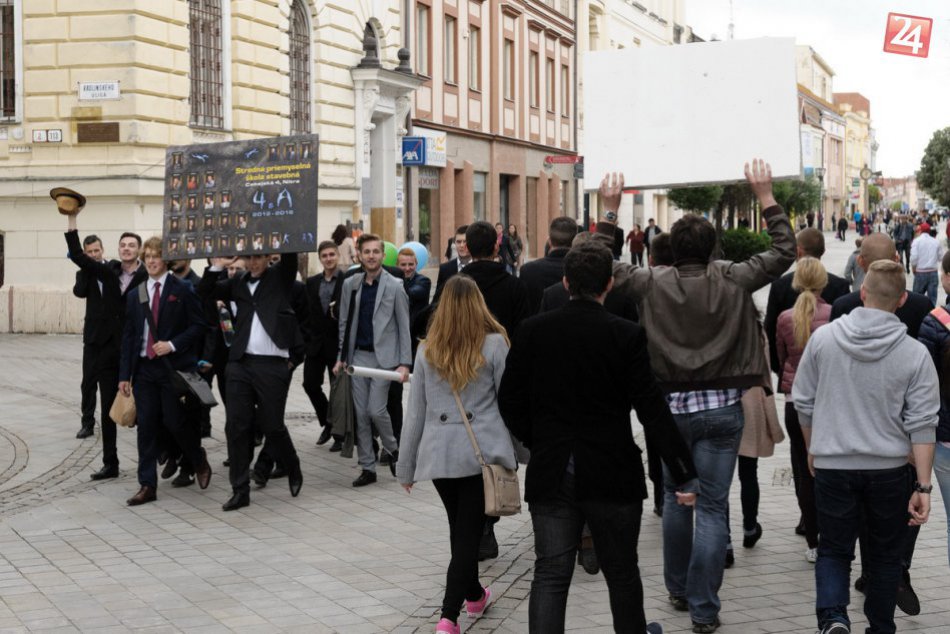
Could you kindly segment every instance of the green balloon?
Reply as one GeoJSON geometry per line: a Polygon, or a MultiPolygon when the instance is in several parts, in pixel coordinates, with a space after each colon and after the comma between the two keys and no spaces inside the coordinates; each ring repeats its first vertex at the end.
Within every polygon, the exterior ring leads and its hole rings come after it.
{"type": "Polygon", "coordinates": [[[398,249],[392,242],[384,242],[384,253],[383,264],[387,266],[396,266],[397,262],[398,249]]]}

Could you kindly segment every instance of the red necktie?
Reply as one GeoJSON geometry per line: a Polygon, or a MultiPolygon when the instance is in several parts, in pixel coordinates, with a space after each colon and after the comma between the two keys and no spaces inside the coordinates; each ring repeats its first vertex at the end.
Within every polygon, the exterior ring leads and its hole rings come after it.
{"type": "MultiPolygon", "coordinates": [[[[153,317],[153,322],[157,329],[157,324],[159,312],[159,308],[161,289],[161,282],[156,282],[152,301],[151,305],[151,309],[153,317]]],[[[153,359],[157,356],[153,349],[155,342],[153,335],[152,329],[150,326],[147,344],[147,358],[153,359]]]]}

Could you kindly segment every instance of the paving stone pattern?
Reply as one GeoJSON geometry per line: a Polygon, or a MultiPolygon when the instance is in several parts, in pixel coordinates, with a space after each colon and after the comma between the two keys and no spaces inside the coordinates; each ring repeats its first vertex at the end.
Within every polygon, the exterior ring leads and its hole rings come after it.
{"type": "MultiPolygon", "coordinates": [[[[431,632],[438,617],[448,557],[447,530],[443,509],[431,483],[420,483],[408,497],[383,467],[378,484],[356,490],[349,483],[359,473],[355,463],[314,445],[320,430],[296,374],[288,405],[288,424],[303,462],[304,486],[299,498],[291,498],[284,479],[271,481],[265,489],[252,491],[252,506],[226,514],[219,508],[228,497],[222,408],[213,411],[213,438],[205,443],[215,474],[207,491],[160,484],[157,503],[129,509],[124,500],[136,491],[134,431],[119,429],[120,478],[101,484],[90,483],[87,475],[101,465],[98,436],[78,441],[81,340],[76,336],[2,335],[0,343],[0,632],[303,632],[312,633],[431,632]]],[[[723,633],[811,632],[815,629],[813,566],[805,561],[805,541],[792,533],[799,516],[789,475],[788,443],[782,443],[773,457],[760,460],[762,541],[752,550],[742,549],[738,482],[733,489],[732,525],[737,547],[735,567],[727,571],[721,593],[723,633]]],[[[482,619],[467,627],[469,632],[526,633],[534,544],[528,514],[502,519],[495,529],[501,546],[499,559],[482,564],[482,580],[491,582],[498,600],[482,619]]],[[[924,608],[918,617],[898,616],[900,632],[950,633],[950,589],[947,556],[947,526],[939,493],[935,493],[933,519],[921,532],[912,574],[924,608]]],[[[664,623],[667,632],[689,632],[689,618],[667,605],[662,575],[660,520],[651,513],[652,500],[646,500],[640,546],[647,618],[664,623]]],[[[577,567],[570,596],[566,627],[573,632],[612,632],[608,596],[602,575],[590,576],[577,567]]],[[[840,273],[851,247],[829,240],[828,268],[840,273]]],[[[856,631],[863,631],[859,594],[851,605],[856,631]]]]}

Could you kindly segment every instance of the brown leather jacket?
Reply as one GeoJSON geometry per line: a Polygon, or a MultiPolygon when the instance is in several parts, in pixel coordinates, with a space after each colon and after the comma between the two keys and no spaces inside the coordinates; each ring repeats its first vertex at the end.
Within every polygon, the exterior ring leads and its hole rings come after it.
{"type": "MultiPolygon", "coordinates": [[[[779,205],[763,211],[772,241],[771,248],[741,263],[719,260],[706,264],[684,263],[671,267],[640,268],[620,263],[614,265],[615,289],[630,294],[639,303],[640,322],[646,329],[651,363],[662,389],[668,392],[762,386],[771,394],[771,386],[763,383],[769,371],[759,324],[759,315],[751,295],[783,274],[795,260],[796,240],[787,216],[779,205]]],[[[600,241],[613,240],[613,224],[601,222],[596,225],[596,238],[600,241]]]]}

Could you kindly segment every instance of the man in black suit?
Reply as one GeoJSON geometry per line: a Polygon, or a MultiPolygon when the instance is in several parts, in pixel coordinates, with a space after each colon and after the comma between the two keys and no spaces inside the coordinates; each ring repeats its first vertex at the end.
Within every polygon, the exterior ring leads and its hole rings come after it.
{"type": "Polygon", "coordinates": [[[83,422],[77,438],[85,438],[93,434],[97,384],[101,402],[103,465],[101,469],[90,476],[93,481],[117,477],[119,464],[116,445],[116,426],[109,413],[117,392],[119,362],[127,292],[146,278],[147,274],[138,257],[142,239],[134,233],[123,233],[119,243],[120,261],[105,261],[101,256],[101,242],[94,236],[86,237],[86,250],[80,246],[75,215],[70,215],[65,236],[70,259],[78,266],[74,295],[86,298],[86,309],[83,333],[83,375],[82,398],[83,422]],[[100,258],[94,257],[97,243],[100,258]]]}
{"type": "MultiPolygon", "coordinates": [[[[338,247],[331,239],[318,245],[318,256],[323,267],[322,272],[307,279],[306,288],[309,310],[311,338],[307,347],[303,383],[304,389],[310,400],[323,430],[316,444],[321,446],[330,440],[332,431],[328,418],[328,400],[322,389],[325,373],[335,364],[339,333],[338,318],[338,309],[341,289],[344,277],[338,267],[339,255],[338,247]]],[[[331,452],[342,447],[341,439],[337,438],[331,447],[331,452]]]]}
{"type": "Polygon", "coordinates": [[[513,337],[521,321],[531,315],[529,297],[524,283],[507,272],[503,263],[494,261],[498,248],[497,235],[493,226],[486,221],[478,221],[468,226],[465,236],[466,244],[472,260],[463,271],[475,281],[485,300],[487,306],[493,315],[506,330],[509,337],[513,337]]]}
{"type": "Polygon", "coordinates": [[[437,303],[446,282],[453,276],[460,272],[472,260],[466,241],[466,232],[469,225],[463,225],[457,228],[454,239],[454,242],[458,256],[441,265],[440,264],[435,293],[432,304],[437,303]]]}
{"type": "Polygon", "coordinates": [[[247,260],[248,273],[228,279],[219,279],[234,258],[215,258],[204,274],[198,288],[200,294],[213,296],[216,300],[235,305],[234,339],[230,348],[227,375],[226,429],[232,497],[222,506],[225,511],[235,510],[249,505],[251,452],[253,427],[256,419],[265,434],[271,454],[288,471],[288,483],[292,496],[298,495],[303,482],[299,459],[284,421],[284,415],[292,368],[291,352],[300,339],[297,319],[291,304],[298,259],[296,253],[283,253],[279,262],[270,267],[267,255],[252,255],[247,260]]]}
{"type": "Polygon", "coordinates": [[[551,248],[544,257],[526,263],[522,266],[519,277],[526,288],[528,293],[530,314],[536,314],[539,310],[545,289],[561,281],[563,277],[563,266],[564,258],[570,248],[574,239],[578,232],[577,222],[571,217],[558,217],[550,222],[548,242],[551,248]]]}
{"type": "Polygon", "coordinates": [[[629,460],[640,453],[633,439],[629,411],[634,407],[648,437],[652,438],[677,487],[679,504],[694,504],[696,473],[691,456],[650,367],[645,331],[638,325],[607,313],[602,304],[612,285],[613,254],[602,244],[588,243],[571,250],[565,257],[565,281],[572,298],[566,307],[525,320],[513,340],[499,392],[499,408],[509,430],[531,450],[525,485],[525,500],[529,503],[535,537],[536,564],[529,605],[529,632],[563,632],[567,594],[562,589],[572,578],[575,551],[585,520],[590,526],[598,558],[608,585],[615,630],[619,632],[658,632],[662,629],[645,621],[637,552],[643,500],[647,496],[642,462],[629,460]]]}
{"type": "Polygon", "coordinates": [[[128,318],[124,326],[118,388],[127,396],[134,390],[137,415],[137,436],[139,460],[138,477],[141,489],[126,502],[131,506],[155,501],[157,484],[158,431],[161,426],[168,430],[194,469],[200,488],[207,488],[211,475],[211,469],[200,443],[199,430],[186,422],[180,396],[172,381],[172,370],[194,371],[197,366],[197,354],[207,328],[200,301],[191,284],[170,274],[166,263],[162,258],[162,243],[160,238],[154,237],[146,241],[142,251],[149,278],[128,295],[126,311],[128,318]],[[150,327],[146,311],[150,312],[155,331],[150,327]]]}
{"type": "MultiPolygon", "coordinates": [[[[785,274],[771,284],[764,322],[764,326],[769,344],[770,365],[773,372],[780,375],[782,367],[778,360],[776,344],[776,332],[778,317],[783,311],[793,307],[799,294],[792,286],[793,271],[785,274]]],[[[817,228],[805,228],[796,235],[796,259],[809,256],[820,260],[825,251],[824,236],[817,228]]],[[[838,298],[850,293],[850,286],[846,280],[829,272],[827,284],[820,297],[831,306],[838,298]]]]}

